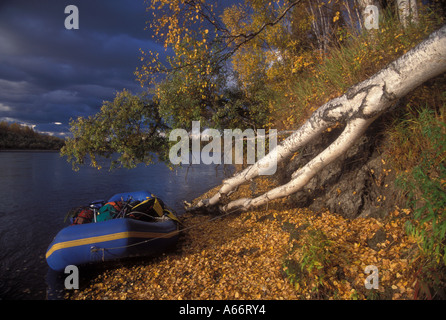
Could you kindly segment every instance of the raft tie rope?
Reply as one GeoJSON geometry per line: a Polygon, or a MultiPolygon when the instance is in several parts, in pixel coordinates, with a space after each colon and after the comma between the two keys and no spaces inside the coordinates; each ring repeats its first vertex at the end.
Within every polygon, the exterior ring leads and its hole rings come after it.
{"type": "Polygon", "coordinates": [[[112,250],[121,249],[135,246],[139,245],[160,239],[166,238],[168,234],[169,235],[175,234],[190,230],[211,222],[229,215],[239,210],[237,209],[233,209],[233,210],[223,214],[224,215],[219,215],[209,219],[201,223],[196,224],[189,227],[188,227],[168,233],[166,235],[145,240],[132,244],[123,246],[111,247],[107,248],[91,247],[91,252],[95,252],[100,251],[102,252],[102,258],[103,262],[104,260],[105,251],[112,250]]]}

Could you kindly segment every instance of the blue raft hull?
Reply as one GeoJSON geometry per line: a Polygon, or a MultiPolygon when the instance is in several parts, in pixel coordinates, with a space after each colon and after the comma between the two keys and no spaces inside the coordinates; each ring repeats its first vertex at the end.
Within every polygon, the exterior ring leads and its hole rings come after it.
{"type": "MultiPolygon", "coordinates": [[[[179,235],[177,222],[170,219],[158,222],[148,222],[125,218],[121,218],[100,222],[77,225],[73,225],[63,228],[56,236],[48,248],[46,255],[47,262],[51,269],[58,271],[63,271],[67,265],[74,265],[78,266],[87,264],[113,260],[136,256],[152,256],[160,254],[177,243],[179,235]]],[[[122,194],[113,196],[110,200],[115,201],[120,198],[122,194]]],[[[135,194],[145,195],[145,193],[127,193],[135,199],[135,194]]]]}

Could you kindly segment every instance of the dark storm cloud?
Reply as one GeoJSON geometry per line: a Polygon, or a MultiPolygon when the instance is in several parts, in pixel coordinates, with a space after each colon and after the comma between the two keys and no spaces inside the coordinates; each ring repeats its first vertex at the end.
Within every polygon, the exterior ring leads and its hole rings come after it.
{"type": "Polygon", "coordinates": [[[80,116],[87,116],[96,112],[104,100],[113,99],[114,93],[125,88],[136,92],[140,89],[133,73],[139,63],[139,48],[163,51],[163,47],[152,42],[150,31],[145,31],[145,22],[149,17],[143,0],[107,0],[71,1],[52,0],[42,1],[1,0],[0,5],[0,120],[19,121],[32,125],[41,131],[67,131],[68,119],[80,116]],[[67,16],[64,12],[65,6],[75,4],[79,10],[79,30],[65,30],[64,21],[67,16]],[[53,125],[57,122],[63,125],[53,125]]]}

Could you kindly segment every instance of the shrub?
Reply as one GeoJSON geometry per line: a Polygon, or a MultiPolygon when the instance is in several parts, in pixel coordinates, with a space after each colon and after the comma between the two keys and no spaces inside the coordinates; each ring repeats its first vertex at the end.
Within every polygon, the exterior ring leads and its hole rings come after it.
{"type": "Polygon", "coordinates": [[[413,219],[406,226],[408,233],[418,240],[422,255],[427,259],[446,265],[446,182],[446,124],[436,115],[434,111],[427,106],[419,111],[418,118],[410,117],[401,126],[413,132],[412,136],[418,143],[419,154],[417,164],[411,169],[401,173],[396,183],[407,195],[407,205],[413,209],[413,219]]]}

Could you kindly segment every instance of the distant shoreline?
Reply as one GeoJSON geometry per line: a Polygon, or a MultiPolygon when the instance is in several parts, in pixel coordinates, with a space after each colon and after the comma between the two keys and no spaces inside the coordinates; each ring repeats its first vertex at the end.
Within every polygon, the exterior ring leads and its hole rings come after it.
{"type": "Polygon", "coordinates": [[[3,152],[16,152],[14,153],[23,152],[29,152],[44,153],[48,153],[52,152],[54,153],[58,153],[61,151],[59,150],[52,150],[34,149],[0,149],[0,153],[3,152]]]}

